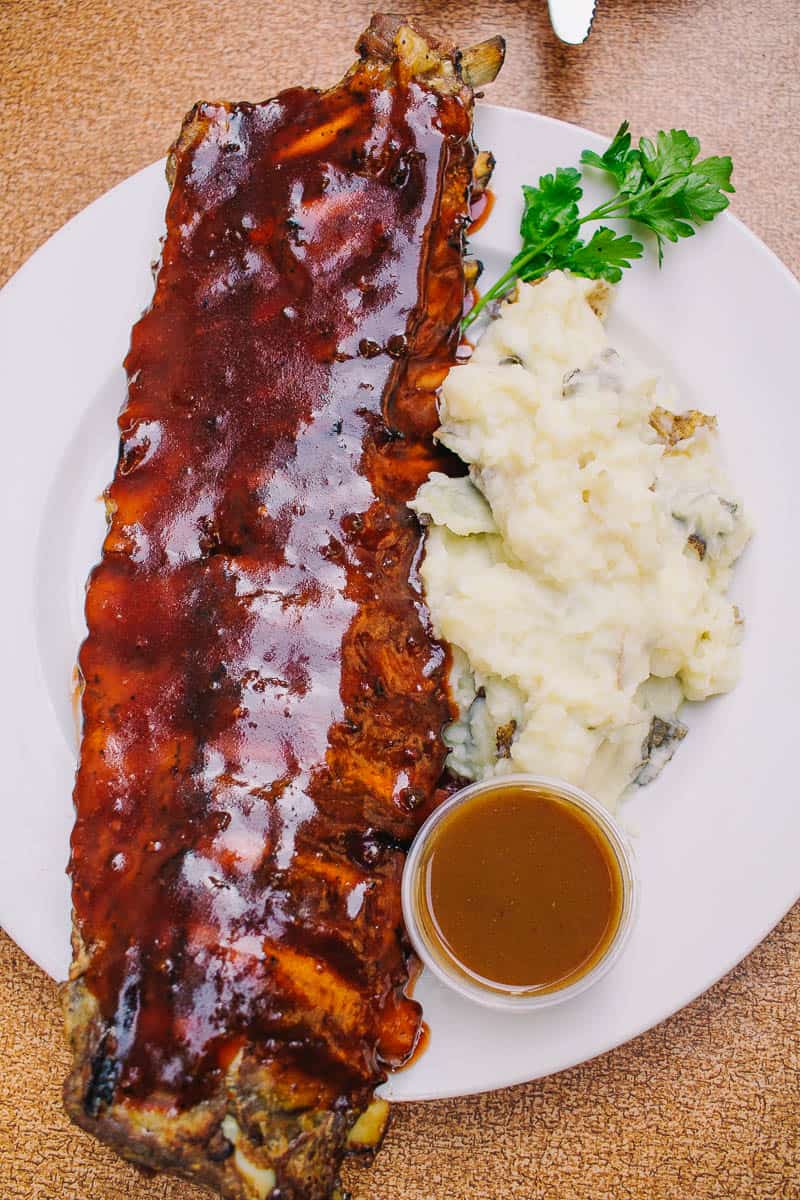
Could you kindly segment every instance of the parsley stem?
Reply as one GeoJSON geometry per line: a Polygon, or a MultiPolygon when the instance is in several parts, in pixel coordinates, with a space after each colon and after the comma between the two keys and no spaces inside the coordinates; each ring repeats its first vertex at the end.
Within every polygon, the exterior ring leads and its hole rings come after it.
{"type": "Polygon", "coordinates": [[[546,249],[563,234],[563,230],[558,230],[551,237],[530,247],[516,256],[511,265],[476,303],[462,321],[461,326],[462,333],[476,320],[482,310],[494,299],[504,295],[514,281],[520,277],[520,269],[524,267],[546,249]]]}
{"type": "Polygon", "coordinates": [[[591,221],[601,220],[612,213],[616,209],[620,207],[624,207],[628,201],[621,192],[608,201],[599,206],[583,217],[579,218],[578,225],[583,225],[591,221]]]}
{"type": "MultiPolygon", "coordinates": [[[[619,210],[624,210],[628,208],[633,197],[627,193],[620,191],[613,197],[585,216],[579,219],[578,224],[582,225],[590,221],[602,219],[610,216],[619,210]]],[[[647,187],[637,192],[635,198],[638,207],[641,203],[674,179],[676,175],[672,174],[651,184],[647,187]]],[[[627,212],[622,214],[630,216],[627,212]]]]}
{"type": "Polygon", "coordinates": [[[484,295],[479,298],[473,307],[462,320],[461,327],[463,333],[475,320],[482,310],[492,299],[504,293],[518,275],[517,266],[510,266],[484,295]]]}

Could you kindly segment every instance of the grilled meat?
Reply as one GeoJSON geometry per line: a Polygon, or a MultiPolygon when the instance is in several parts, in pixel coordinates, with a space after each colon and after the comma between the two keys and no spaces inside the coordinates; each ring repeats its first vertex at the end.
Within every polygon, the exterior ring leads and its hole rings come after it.
{"type": "Polygon", "coordinates": [[[109,530],[87,593],[88,636],[81,650],[83,729],[72,848],[74,960],[65,1003],[74,1063],[64,1094],[71,1118],[133,1160],[210,1186],[231,1199],[317,1200],[333,1193],[343,1151],[378,1140],[386,1105],[370,1106],[375,1086],[412,1053],[420,1028],[420,1007],[403,993],[410,973],[399,900],[404,851],[432,804],[446,754],[440,731],[451,716],[445,651],[432,637],[416,577],[421,531],[405,504],[433,468],[448,469],[444,452],[434,447],[435,389],[455,359],[464,291],[462,253],[475,151],[471,139],[471,86],[492,78],[503,57],[497,39],[462,55],[398,18],[376,17],[358,44],[360,60],[332,91],[293,89],[264,104],[197,104],[170,155],[167,230],[153,304],[133,330],[118,465],[107,495],[109,530]]]}

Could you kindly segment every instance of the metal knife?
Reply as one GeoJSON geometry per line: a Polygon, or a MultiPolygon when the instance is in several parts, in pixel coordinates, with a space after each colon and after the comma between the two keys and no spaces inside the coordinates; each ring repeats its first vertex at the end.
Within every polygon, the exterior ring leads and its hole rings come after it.
{"type": "Polygon", "coordinates": [[[576,45],[583,43],[589,35],[594,15],[596,0],[548,0],[548,4],[551,22],[556,35],[565,43],[576,45]]]}

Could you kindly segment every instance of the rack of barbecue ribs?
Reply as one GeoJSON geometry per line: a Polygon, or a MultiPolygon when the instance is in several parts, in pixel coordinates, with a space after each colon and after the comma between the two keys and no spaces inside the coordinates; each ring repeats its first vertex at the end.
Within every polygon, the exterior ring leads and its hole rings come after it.
{"type": "Polygon", "coordinates": [[[440,732],[451,716],[446,650],[432,636],[417,575],[422,533],[406,504],[432,469],[453,469],[434,441],[437,387],[456,358],[465,285],[463,254],[476,157],[471,131],[473,88],[493,79],[503,58],[500,38],[461,53],[398,18],[376,17],[357,45],[359,59],[340,84],[326,92],[296,87],[263,104],[198,104],[189,114],[169,158],[167,228],[153,302],[133,330],[118,462],[106,499],[110,526],[86,595],[88,636],[80,651],[83,725],[70,867],[74,910],[73,964],[65,1002],[74,1064],[64,1089],[71,1119],[136,1162],[205,1184],[232,1200],[316,1200],[335,1195],[343,1153],[379,1142],[387,1105],[372,1098],[375,1087],[412,1054],[421,1028],[420,1006],[405,994],[413,964],[402,926],[400,883],[406,848],[436,799],[446,753],[440,732]]]}

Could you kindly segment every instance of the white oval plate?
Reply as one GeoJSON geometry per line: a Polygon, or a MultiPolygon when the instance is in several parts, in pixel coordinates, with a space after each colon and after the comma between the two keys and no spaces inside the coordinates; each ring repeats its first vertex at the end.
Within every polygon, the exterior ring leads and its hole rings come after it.
{"type": "MultiPolygon", "coordinates": [[[[488,1013],[423,975],[417,990],[431,1030],[430,1046],[415,1064],[385,1085],[386,1096],[400,1100],[450,1096],[501,1087],[568,1068],[629,1039],[681,1008],[739,961],[793,904],[800,884],[800,807],[796,801],[797,553],[800,410],[797,368],[800,286],[769,250],[732,217],[725,215],[690,242],[668,247],[661,273],[651,258],[635,267],[620,286],[611,325],[616,340],[667,371],[682,390],[684,403],[718,413],[729,466],[758,528],[736,577],[735,594],[747,618],[742,683],[734,693],[689,712],[690,736],[661,778],[625,806],[622,819],[634,830],[642,897],[640,917],[624,957],[601,983],[573,1001],[528,1015],[488,1013]]],[[[70,674],[82,635],[84,581],[99,552],[105,522],[99,495],[113,473],[117,448],[115,417],[126,393],[122,366],[132,324],[151,297],[150,261],[157,255],[167,191],[162,164],[153,164],[97,200],[45,243],[0,293],[0,373],[6,449],[0,483],[4,529],[5,583],[0,598],[5,647],[0,729],[5,783],[0,801],[0,922],[25,951],[54,978],[66,977],[69,955],[69,892],[66,874],[76,740],[70,674]]],[[[495,211],[475,242],[492,279],[518,247],[520,185],[559,165],[576,164],[583,147],[601,148],[605,140],[576,127],[522,112],[482,106],[477,117],[477,139],[497,155],[495,211]]]]}

